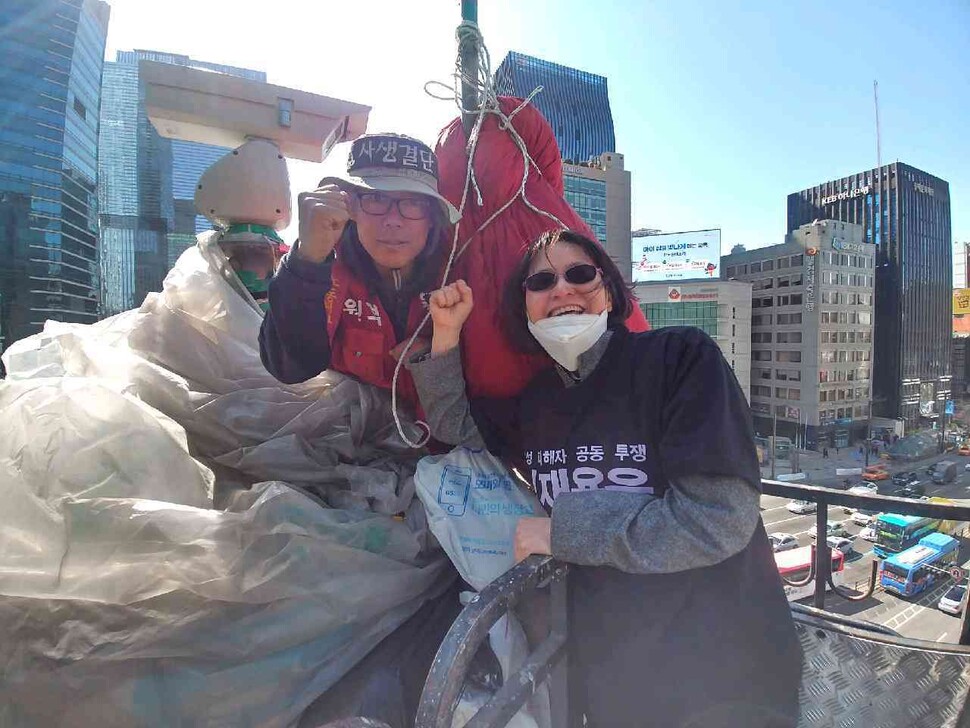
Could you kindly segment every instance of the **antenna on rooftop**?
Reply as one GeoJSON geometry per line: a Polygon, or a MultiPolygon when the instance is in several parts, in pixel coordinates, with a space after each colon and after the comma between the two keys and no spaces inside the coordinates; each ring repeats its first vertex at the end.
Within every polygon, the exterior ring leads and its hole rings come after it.
{"type": "MultiPolygon", "coordinates": [[[[877,170],[881,169],[881,142],[879,116],[878,93],[878,83],[875,79],[873,83],[875,111],[876,134],[877,152],[877,170]]],[[[881,172],[877,173],[881,176],[881,172]]]]}

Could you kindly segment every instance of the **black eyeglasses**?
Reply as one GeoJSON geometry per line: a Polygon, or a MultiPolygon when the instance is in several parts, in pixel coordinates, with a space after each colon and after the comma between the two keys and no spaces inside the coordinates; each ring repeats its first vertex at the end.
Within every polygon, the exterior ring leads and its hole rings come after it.
{"type": "Polygon", "coordinates": [[[399,213],[402,218],[410,220],[422,220],[427,218],[430,213],[431,200],[423,197],[415,198],[403,198],[397,199],[379,192],[368,192],[359,194],[361,210],[368,214],[378,216],[386,215],[390,210],[392,205],[396,205],[399,213]]]}
{"type": "MultiPolygon", "coordinates": [[[[597,280],[598,276],[602,274],[602,270],[591,264],[582,263],[571,266],[564,272],[563,277],[568,283],[574,286],[587,286],[597,280]]],[[[552,289],[557,283],[559,279],[559,274],[552,271],[545,270],[533,274],[527,277],[523,283],[525,289],[532,292],[542,292],[552,289]]]]}

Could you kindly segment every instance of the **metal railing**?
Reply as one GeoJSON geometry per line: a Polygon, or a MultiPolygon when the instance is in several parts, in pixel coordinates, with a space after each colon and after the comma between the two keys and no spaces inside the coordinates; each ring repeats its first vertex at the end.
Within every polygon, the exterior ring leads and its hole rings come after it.
{"type": "MultiPolygon", "coordinates": [[[[415,728],[437,728],[450,725],[474,654],[487,638],[489,629],[531,591],[550,584],[550,615],[548,636],[535,648],[522,666],[466,725],[470,728],[485,728],[505,725],[544,680],[549,680],[553,727],[564,728],[568,725],[566,672],[567,610],[566,594],[568,566],[549,557],[531,556],[488,585],[462,612],[442,642],[425,685],[415,722],[415,728]]],[[[970,522],[970,506],[934,503],[883,495],[858,495],[824,487],[764,480],[761,487],[764,494],[818,503],[816,515],[817,534],[827,534],[828,506],[833,505],[872,511],[943,518],[950,520],[970,522]]],[[[831,582],[831,550],[824,537],[819,537],[809,578],[802,581],[803,586],[815,580],[814,606],[821,610],[825,605],[827,583],[839,598],[860,601],[869,597],[875,587],[878,564],[874,561],[868,587],[859,595],[849,594],[831,582]]],[[[970,645],[970,631],[965,608],[959,644],[970,645]]],[[[831,615],[836,621],[851,622],[848,618],[831,615]]],[[[868,629],[893,631],[869,624],[868,629]]]]}
{"type": "MultiPolygon", "coordinates": [[[[816,515],[816,532],[817,536],[811,575],[815,580],[813,604],[816,608],[825,609],[827,583],[837,597],[851,601],[861,601],[871,596],[876,584],[878,563],[873,561],[867,590],[858,595],[850,595],[834,584],[831,574],[831,550],[822,534],[827,533],[828,519],[828,507],[832,505],[877,512],[940,518],[955,521],[970,522],[970,506],[943,504],[884,495],[859,495],[825,487],[768,480],[762,480],[762,490],[763,494],[815,502],[817,506],[816,515]]],[[[965,610],[962,620],[959,644],[970,645],[970,628],[965,610]]]]}
{"type": "Polygon", "coordinates": [[[549,678],[552,725],[566,726],[566,638],[567,634],[566,593],[567,565],[546,556],[533,555],[521,562],[485,587],[462,611],[443,640],[429,673],[415,719],[415,728],[435,728],[452,725],[452,717],[460,699],[465,677],[477,650],[486,639],[492,626],[531,590],[550,584],[550,615],[548,635],[532,652],[517,673],[505,681],[503,685],[465,726],[471,728],[506,725],[539,685],[549,678]]]}

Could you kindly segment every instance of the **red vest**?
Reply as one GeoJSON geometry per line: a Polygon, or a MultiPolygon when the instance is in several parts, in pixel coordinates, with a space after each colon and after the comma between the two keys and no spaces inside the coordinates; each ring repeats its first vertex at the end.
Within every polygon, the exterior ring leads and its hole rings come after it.
{"type": "MultiPolygon", "coordinates": [[[[398,343],[392,322],[376,293],[372,293],[338,258],[332,268],[332,285],[324,300],[327,316],[331,355],[330,368],[355,377],[364,382],[389,390],[392,385],[396,362],[389,353],[398,343]]],[[[413,412],[418,409],[418,397],[412,378],[406,368],[402,366],[398,379],[398,398],[413,412]]],[[[420,325],[427,312],[426,305],[418,294],[410,302],[405,342],[420,325]]],[[[430,318],[423,334],[430,339],[431,326],[430,318]]]]}

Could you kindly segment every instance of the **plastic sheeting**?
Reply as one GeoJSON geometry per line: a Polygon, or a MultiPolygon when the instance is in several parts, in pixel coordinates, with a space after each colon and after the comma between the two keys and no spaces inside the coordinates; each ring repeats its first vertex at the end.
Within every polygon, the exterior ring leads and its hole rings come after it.
{"type": "Polygon", "coordinates": [[[441,558],[422,566],[413,558],[419,547],[406,525],[387,516],[322,508],[307,496],[279,483],[265,483],[237,496],[228,511],[215,511],[140,499],[78,499],[65,508],[65,525],[71,541],[61,569],[48,584],[50,599],[5,597],[0,600],[0,726],[26,726],[288,726],[298,720],[304,708],[332,685],[374,646],[452,578],[441,558]]]}
{"type": "Polygon", "coordinates": [[[423,510],[414,496],[414,456],[397,437],[385,393],[332,372],[298,386],[281,385],[263,370],[258,355],[259,312],[240,291],[211,233],[182,255],[160,293],[149,295],[140,308],[90,326],[48,323],[43,333],[16,343],[3,355],[9,378],[0,385],[0,626],[0,726],[285,726],[295,724],[303,710],[455,576],[443,554],[429,551],[423,510]],[[224,510],[211,509],[213,491],[224,510]]]}
{"type": "MultiPolygon", "coordinates": [[[[275,478],[308,489],[336,507],[366,508],[390,515],[405,510],[414,498],[413,471],[418,454],[406,446],[396,433],[386,392],[330,371],[300,385],[283,385],[266,372],[259,359],[258,332],[262,316],[229,268],[213,233],[200,235],[200,245],[185,251],[165,280],[162,293],[148,295],[141,307],[89,326],[48,321],[43,333],[15,343],[3,354],[9,382],[42,377],[75,378],[136,398],[184,427],[192,454],[216,473],[218,504],[224,491],[275,478]]],[[[410,437],[417,438],[422,431],[412,427],[410,437]]]]}

